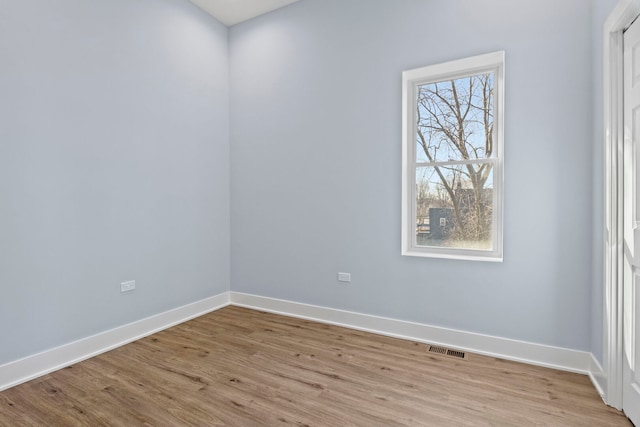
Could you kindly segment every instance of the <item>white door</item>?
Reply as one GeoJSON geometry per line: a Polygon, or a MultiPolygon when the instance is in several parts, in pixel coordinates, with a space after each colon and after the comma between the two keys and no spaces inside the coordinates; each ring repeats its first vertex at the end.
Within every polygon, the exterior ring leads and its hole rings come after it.
{"type": "Polygon", "coordinates": [[[640,100],[640,19],[634,22],[624,34],[624,163],[623,167],[624,173],[623,193],[624,197],[623,227],[624,241],[623,316],[623,409],[634,424],[640,426],[640,316],[637,312],[640,308],[640,219],[638,215],[640,211],[640,180],[640,100]]]}

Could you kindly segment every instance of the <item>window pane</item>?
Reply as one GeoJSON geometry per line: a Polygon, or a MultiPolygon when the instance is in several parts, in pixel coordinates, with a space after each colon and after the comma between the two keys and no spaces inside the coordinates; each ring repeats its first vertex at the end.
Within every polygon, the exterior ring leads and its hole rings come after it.
{"type": "Polygon", "coordinates": [[[473,249],[492,250],[493,182],[493,164],[489,162],[461,165],[419,167],[416,170],[416,246],[445,247],[464,249],[473,249]]]}
{"type": "Polygon", "coordinates": [[[493,72],[417,86],[417,119],[416,148],[417,162],[422,163],[426,162],[468,160],[491,158],[493,154],[493,109],[494,77],[493,72]]]}

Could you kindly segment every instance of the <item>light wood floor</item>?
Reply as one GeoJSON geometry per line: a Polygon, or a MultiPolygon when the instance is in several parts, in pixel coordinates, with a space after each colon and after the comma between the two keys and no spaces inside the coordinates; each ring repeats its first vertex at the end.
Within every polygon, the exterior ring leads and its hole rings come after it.
{"type": "Polygon", "coordinates": [[[429,353],[427,345],[235,307],[228,307],[0,393],[0,426],[252,426],[256,425],[347,426],[632,426],[622,414],[604,405],[586,376],[537,367],[471,354],[464,360],[429,353]]]}

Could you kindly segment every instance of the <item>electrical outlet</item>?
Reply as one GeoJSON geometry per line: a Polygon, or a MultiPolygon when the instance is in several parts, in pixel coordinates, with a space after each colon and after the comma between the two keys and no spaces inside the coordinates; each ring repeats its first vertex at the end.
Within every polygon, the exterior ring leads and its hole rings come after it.
{"type": "Polygon", "coordinates": [[[349,273],[338,272],[338,281],[343,282],[351,282],[351,274],[349,273]]]}
{"type": "Polygon", "coordinates": [[[131,291],[135,290],[136,286],[135,280],[131,281],[122,282],[120,285],[120,292],[122,293],[131,291]]]}

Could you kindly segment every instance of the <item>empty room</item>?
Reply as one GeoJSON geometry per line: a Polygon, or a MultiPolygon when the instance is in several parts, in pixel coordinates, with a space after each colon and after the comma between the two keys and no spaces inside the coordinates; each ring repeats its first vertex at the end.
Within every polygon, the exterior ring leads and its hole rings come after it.
{"type": "Polygon", "coordinates": [[[638,173],[640,113],[640,0],[0,0],[0,426],[525,426],[640,426],[640,274],[638,173]]]}

